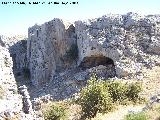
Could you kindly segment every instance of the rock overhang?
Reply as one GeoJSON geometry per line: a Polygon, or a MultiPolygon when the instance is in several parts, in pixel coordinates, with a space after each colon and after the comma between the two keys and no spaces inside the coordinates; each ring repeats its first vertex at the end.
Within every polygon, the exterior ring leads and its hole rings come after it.
{"type": "MultiPolygon", "coordinates": [[[[53,73],[59,67],[64,65],[55,61],[61,61],[63,55],[68,49],[71,44],[77,44],[78,48],[78,53],[77,66],[79,66],[83,60],[87,57],[96,56],[102,55],[113,60],[116,69],[116,73],[117,73],[119,77],[126,76],[137,73],[136,67],[138,63],[140,67],[144,66],[140,63],[145,59],[149,59],[145,57],[151,53],[159,55],[159,47],[155,44],[159,44],[159,40],[160,36],[160,30],[159,28],[160,24],[159,20],[160,16],[157,15],[153,16],[143,16],[136,13],[131,12],[124,15],[112,14],[103,16],[95,19],[91,19],[84,21],[77,21],[73,24],[68,24],[68,27],[63,21],[59,19],[55,19],[49,22],[42,24],[41,27],[44,26],[42,30],[44,34],[38,33],[43,38],[38,39],[33,37],[35,43],[42,42],[49,43],[53,43],[52,47],[58,44],[58,48],[54,47],[55,48],[49,52],[53,51],[54,53],[51,58],[46,56],[46,58],[55,59],[55,54],[60,53],[56,58],[59,58],[53,61],[49,66],[54,66],[59,65],[56,67],[52,67],[48,75],[53,73]],[[64,48],[59,50],[60,47],[64,48]],[[138,56],[142,56],[139,59],[138,56]],[[151,41],[151,44],[148,42],[151,41]],[[137,60],[140,59],[142,60],[137,60]]],[[[49,51],[49,47],[44,47],[43,44],[40,44],[40,47],[42,47],[42,54],[45,51],[49,51]]],[[[45,58],[42,62],[45,62],[45,58]]],[[[41,55],[40,59],[43,57],[41,55]]],[[[35,33],[36,35],[36,28],[35,33]]],[[[35,28],[37,27],[32,27],[35,28]]]]}

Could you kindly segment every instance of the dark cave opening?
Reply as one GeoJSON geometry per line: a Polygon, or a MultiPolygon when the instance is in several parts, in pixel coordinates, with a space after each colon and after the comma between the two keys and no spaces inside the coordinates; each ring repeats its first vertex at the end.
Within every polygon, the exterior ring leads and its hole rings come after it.
{"type": "Polygon", "coordinates": [[[79,67],[83,68],[81,69],[86,69],[94,67],[101,65],[105,66],[109,65],[113,65],[114,67],[114,63],[113,60],[107,57],[101,56],[92,56],[90,57],[85,57],[81,63],[79,67]]]}
{"type": "Polygon", "coordinates": [[[103,76],[105,78],[114,77],[116,76],[116,72],[115,68],[114,61],[110,58],[100,55],[101,56],[95,56],[85,57],[79,66],[82,70],[90,69],[91,68],[96,67],[98,69],[98,73],[96,69],[95,73],[99,76],[103,76]],[[102,69],[98,67],[100,65],[104,66],[102,69]]]}

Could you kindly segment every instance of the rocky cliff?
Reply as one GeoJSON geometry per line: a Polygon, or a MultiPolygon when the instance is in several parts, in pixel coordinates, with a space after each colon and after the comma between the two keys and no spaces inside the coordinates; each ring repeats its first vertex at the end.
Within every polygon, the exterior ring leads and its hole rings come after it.
{"type": "MultiPolygon", "coordinates": [[[[90,74],[94,72],[103,79],[114,77],[122,78],[127,77],[134,77],[138,79],[142,79],[143,77],[142,71],[143,67],[152,68],[153,66],[160,65],[160,23],[160,15],[154,15],[142,16],[135,13],[128,13],[124,15],[118,15],[112,14],[93,19],[82,21],[77,21],[73,24],[64,22],[60,19],[56,18],[51,21],[45,23],[41,25],[34,25],[28,29],[28,38],[22,37],[23,36],[9,38],[1,36],[0,42],[1,46],[4,46],[9,49],[10,54],[13,60],[13,69],[16,76],[24,74],[31,80],[33,85],[38,86],[44,85],[53,81],[56,84],[51,84],[53,88],[58,89],[53,93],[57,93],[60,86],[67,85],[67,80],[78,81],[84,80],[88,79],[90,74]]],[[[77,91],[77,87],[76,90],[69,90],[72,91],[77,91]]],[[[70,87],[69,89],[75,89],[70,87]]],[[[69,93],[63,93],[66,94],[71,94],[69,93]]]]}
{"type": "Polygon", "coordinates": [[[75,26],[77,37],[77,43],[79,50],[79,64],[83,61],[84,61],[85,58],[95,56],[95,57],[102,56],[112,59],[115,66],[116,73],[118,77],[124,77],[130,75],[134,75],[140,72],[143,66],[145,65],[149,65],[157,63],[159,63],[159,58],[160,52],[159,54],[160,46],[159,48],[160,42],[160,16],[156,15],[145,16],[141,16],[135,13],[128,13],[125,15],[107,15],[100,18],[84,21],[79,21],[75,22],[75,26]]]}
{"type": "Polygon", "coordinates": [[[21,85],[26,84],[32,97],[32,98],[39,97],[49,94],[55,99],[62,99],[67,98],[80,90],[85,84],[85,80],[89,79],[90,74],[94,72],[102,79],[106,79],[114,77],[123,78],[129,77],[130,78],[143,79],[142,68],[152,69],[155,66],[160,66],[160,15],[154,15],[142,16],[135,13],[128,13],[124,15],[112,15],[112,14],[93,19],[82,21],[76,21],[74,24],[66,23],[60,19],[54,19],[41,25],[35,25],[28,29],[28,38],[20,36],[7,38],[9,37],[0,36],[0,106],[4,107],[0,111],[0,118],[11,117],[18,117],[21,119],[26,119],[33,118],[32,114],[30,114],[32,106],[30,101],[30,97],[25,86],[20,86],[18,95],[17,88],[14,76],[18,78],[21,85]],[[25,75],[31,80],[32,84],[24,79],[25,75]],[[24,77],[20,75],[25,74],[24,77]]]}
{"type": "Polygon", "coordinates": [[[11,57],[12,57],[13,63],[13,71],[16,76],[16,74],[20,74],[22,73],[24,69],[26,69],[28,64],[27,59],[27,38],[26,36],[18,35],[13,37],[0,36],[0,42],[2,46],[8,49],[11,57]]]}
{"type": "Polygon", "coordinates": [[[0,107],[1,105],[0,112],[0,120],[11,120],[16,119],[18,120],[23,119],[27,120],[29,119],[33,119],[33,116],[30,114],[30,110],[26,115],[23,110],[25,102],[23,105],[23,103],[22,96],[19,94],[18,93],[16,82],[14,77],[12,68],[13,64],[12,59],[8,50],[0,45],[0,107]]]}
{"type": "Polygon", "coordinates": [[[9,117],[13,117],[13,113],[16,113],[20,111],[22,107],[22,103],[20,95],[17,94],[17,87],[16,82],[13,75],[12,68],[12,60],[10,56],[9,51],[5,48],[1,46],[0,47],[0,105],[1,107],[0,112],[1,114],[0,119],[7,117],[8,117],[7,114],[8,116],[7,111],[9,114],[10,112],[9,117]]]}
{"type": "MultiPolygon", "coordinates": [[[[28,92],[26,87],[25,86],[18,86],[16,80],[16,71],[21,71],[26,63],[25,61],[23,62],[21,61],[26,60],[24,56],[26,56],[26,51],[21,54],[23,40],[19,40],[23,37],[10,37],[0,36],[0,81],[0,120],[35,120],[33,119],[43,120],[43,118],[41,117],[37,117],[34,111],[33,111],[29,93],[28,92]],[[15,55],[14,57],[12,56],[15,55]]],[[[23,43],[26,45],[28,44],[23,43]]]]}
{"type": "Polygon", "coordinates": [[[32,83],[35,85],[41,84],[47,81],[48,81],[52,74],[55,74],[55,72],[59,72],[63,70],[71,65],[69,60],[66,60],[66,51],[69,50],[72,45],[77,43],[76,42],[75,29],[73,25],[68,26],[68,28],[65,28],[65,25],[64,25],[62,20],[58,19],[54,19],[53,21],[47,22],[40,26],[36,25],[30,28],[29,28],[28,32],[27,51],[27,57],[29,61],[29,67],[31,74],[32,72],[31,77],[32,83]]]}
{"type": "MultiPolygon", "coordinates": [[[[137,77],[141,76],[141,69],[144,67],[151,67],[159,64],[160,56],[160,16],[155,15],[142,16],[131,12],[124,15],[112,15],[112,14],[100,17],[100,18],[85,20],[87,21],[77,21],[66,28],[62,20],[58,19],[53,20],[45,23],[40,26],[36,25],[30,28],[29,29],[27,45],[27,52],[29,63],[29,68],[31,73],[31,79],[33,84],[37,85],[44,82],[49,81],[54,74],[64,71],[68,68],[74,68],[70,66],[81,68],[82,70],[86,70],[101,65],[106,66],[106,70],[110,73],[104,77],[112,77],[116,76],[120,78],[128,76],[133,77],[137,77]],[[71,56],[75,60],[70,60],[66,59],[67,55],[71,56]],[[75,49],[71,49],[75,47],[76,45],[75,49]],[[68,52],[70,50],[72,51],[68,52]]],[[[76,78],[80,78],[81,74],[79,77],[76,73],[76,78]]]]}

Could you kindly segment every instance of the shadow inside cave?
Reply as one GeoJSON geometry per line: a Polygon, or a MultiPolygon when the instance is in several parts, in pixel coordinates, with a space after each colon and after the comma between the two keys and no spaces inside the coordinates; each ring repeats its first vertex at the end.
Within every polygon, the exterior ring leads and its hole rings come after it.
{"type": "Polygon", "coordinates": [[[116,76],[116,71],[114,63],[114,61],[110,58],[103,56],[104,55],[94,56],[93,55],[89,57],[85,57],[81,63],[80,63],[79,67],[83,69],[81,70],[91,69],[92,72],[97,74],[99,78],[100,77],[103,77],[104,79],[111,78],[116,76]]]}

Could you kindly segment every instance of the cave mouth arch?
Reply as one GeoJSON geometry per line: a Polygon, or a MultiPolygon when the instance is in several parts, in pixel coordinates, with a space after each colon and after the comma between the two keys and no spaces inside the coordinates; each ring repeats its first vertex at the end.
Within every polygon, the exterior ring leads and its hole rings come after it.
{"type": "MultiPolygon", "coordinates": [[[[114,62],[111,58],[106,57],[102,55],[98,55],[100,56],[96,56],[84,57],[84,58],[80,64],[79,67],[83,70],[89,69],[95,67],[97,67],[99,69],[98,65],[99,66],[101,65],[105,67],[105,70],[104,68],[100,70],[100,71],[100,75],[98,76],[103,76],[105,78],[109,78],[114,77],[116,76],[116,72],[114,62]]],[[[95,74],[99,74],[99,73],[97,73],[95,74]]]]}

